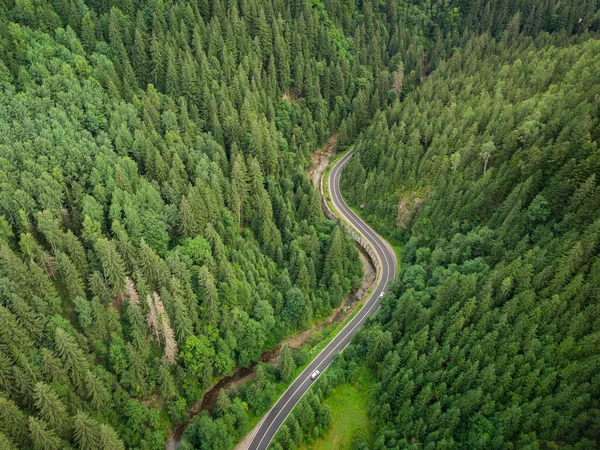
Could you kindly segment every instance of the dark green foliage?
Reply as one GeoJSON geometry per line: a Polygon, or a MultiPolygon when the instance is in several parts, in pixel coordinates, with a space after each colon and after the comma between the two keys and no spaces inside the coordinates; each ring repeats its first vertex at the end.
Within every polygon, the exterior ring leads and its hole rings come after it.
{"type": "Polygon", "coordinates": [[[559,441],[569,448],[596,448],[599,408],[597,338],[600,329],[598,297],[600,258],[600,212],[596,178],[600,169],[600,145],[598,103],[600,46],[597,39],[564,40],[564,36],[540,35],[534,39],[521,35],[516,40],[495,42],[488,34],[471,39],[416,90],[378,116],[360,140],[343,176],[346,198],[364,206],[364,215],[404,242],[402,271],[391,287],[376,318],[360,331],[340,365],[350,372],[353,365],[363,362],[378,374],[370,409],[375,433],[375,448],[441,447],[492,448],[551,448],[559,441]]]}
{"type": "Polygon", "coordinates": [[[287,382],[291,381],[295,370],[295,363],[289,347],[287,344],[283,344],[279,356],[279,369],[280,377],[282,381],[287,382]]]}
{"type": "MultiPolygon", "coordinates": [[[[0,385],[2,408],[20,411],[0,431],[9,443],[42,447],[129,448],[149,449],[163,446],[167,430],[185,419],[185,411],[213,381],[240,366],[250,366],[291,332],[327,315],[361,275],[354,243],[321,215],[318,193],[304,175],[311,151],[329,135],[330,112],[318,86],[322,67],[337,67],[335,93],[346,106],[354,96],[351,48],[338,24],[306,3],[301,20],[291,21],[288,5],[258,1],[206,8],[195,3],[125,2],[113,5],[91,1],[11,3],[0,9],[0,326],[0,385]],[[341,254],[345,263],[330,262],[326,285],[318,285],[322,266],[341,254]],[[282,284],[281,277],[294,266],[294,279],[282,284]]],[[[243,406],[233,397],[229,406],[224,399],[219,413],[235,431],[243,429],[247,420],[243,406]]],[[[270,399],[274,392],[266,385],[260,394],[270,399]]],[[[348,112],[344,105],[336,120],[342,121],[348,112]]]]}
{"type": "MultiPolygon", "coordinates": [[[[0,424],[0,439],[21,448],[161,448],[170,429],[212,383],[238,366],[249,366],[291,332],[329,314],[357,281],[361,271],[354,245],[344,231],[322,218],[318,193],[304,175],[312,151],[340,128],[340,143],[349,144],[371,121],[376,112],[392,105],[390,118],[400,117],[398,98],[411,108],[419,101],[410,98],[432,69],[448,70],[448,64],[475,66],[481,55],[446,64],[453,48],[465,46],[472,34],[486,31],[509,47],[542,31],[559,31],[563,39],[597,29],[600,22],[594,2],[500,2],[309,1],[167,2],[39,1],[4,2],[0,10],[0,414],[12,415],[0,424]]],[[[474,216],[483,221],[506,198],[506,203],[492,219],[494,230],[525,229],[533,241],[546,242],[593,223],[597,193],[592,144],[598,136],[595,107],[574,95],[568,106],[580,120],[563,132],[563,122],[532,114],[537,99],[515,111],[518,132],[501,142],[502,128],[464,145],[470,154],[448,162],[462,182],[486,172],[478,187],[490,194],[475,201],[474,216]],[[547,191],[540,188],[547,180],[537,152],[522,161],[527,176],[509,186],[493,184],[509,147],[542,148],[540,138],[557,140],[548,161],[566,170],[547,191]],[[588,166],[572,161],[576,152],[588,166]],[[565,221],[556,222],[566,207],[565,221]],[[574,152],[565,143],[577,142],[574,152]]],[[[560,242],[561,268],[545,265],[531,283],[536,290],[579,289],[578,275],[593,251],[594,230],[580,244],[560,242]]],[[[204,427],[194,427],[190,439],[197,447],[230,446],[249,419],[240,398],[233,396],[217,418],[201,415],[204,427]]],[[[242,397],[255,412],[264,411],[274,396],[275,373],[264,372],[242,397]]],[[[376,145],[355,185],[373,184],[384,146],[376,145]]],[[[562,73],[563,67],[521,73],[515,63],[514,72],[541,88],[562,73]]],[[[389,331],[382,329],[370,342],[370,364],[380,364],[389,346],[389,331]]],[[[424,254],[421,269],[407,272],[406,283],[416,289],[428,284],[430,264],[424,254]]],[[[410,143],[436,149],[432,126],[409,133],[410,143]]],[[[595,83],[575,57],[552,53],[585,72],[578,89],[592,93],[595,83]]],[[[479,124],[471,117],[457,129],[469,136],[491,119],[484,110],[479,124]]],[[[500,282],[505,299],[514,294],[518,286],[513,275],[500,282]]],[[[459,261],[472,243],[449,256],[431,248],[431,257],[459,261]]],[[[477,100],[491,111],[491,97],[511,89],[499,86],[477,100]]],[[[387,137],[381,114],[369,134],[387,137]]],[[[288,428],[290,442],[300,442],[299,420],[288,428]]],[[[470,216],[463,215],[452,231],[470,230],[470,216]]],[[[399,167],[394,180],[417,168],[399,167]]],[[[545,111],[555,110],[560,99],[548,102],[545,111]]],[[[521,175],[508,171],[501,179],[517,179],[521,175]]],[[[458,206],[462,184],[452,191],[458,206]]],[[[500,246],[485,249],[497,258],[500,246]]],[[[451,94],[440,89],[440,102],[451,94]]],[[[481,268],[478,260],[468,270],[481,268]]]]}

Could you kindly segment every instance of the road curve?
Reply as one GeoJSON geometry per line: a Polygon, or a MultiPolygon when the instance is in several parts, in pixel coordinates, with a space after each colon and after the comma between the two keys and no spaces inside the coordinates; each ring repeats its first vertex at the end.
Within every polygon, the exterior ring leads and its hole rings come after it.
{"type": "Polygon", "coordinates": [[[339,186],[342,169],[352,155],[352,150],[342,157],[332,169],[329,178],[329,188],[337,215],[353,226],[371,246],[380,261],[375,261],[378,271],[378,283],[363,307],[354,317],[315,358],[294,381],[269,411],[260,424],[248,448],[250,450],[263,450],[267,449],[274,436],[298,402],[311,386],[313,382],[309,375],[318,369],[322,374],[332,361],[333,357],[347,346],[356,332],[368,317],[376,312],[381,302],[380,293],[385,291],[388,284],[396,275],[398,265],[395,254],[391,246],[368,225],[364,222],[347,206],[342,197],[339,186]]]}

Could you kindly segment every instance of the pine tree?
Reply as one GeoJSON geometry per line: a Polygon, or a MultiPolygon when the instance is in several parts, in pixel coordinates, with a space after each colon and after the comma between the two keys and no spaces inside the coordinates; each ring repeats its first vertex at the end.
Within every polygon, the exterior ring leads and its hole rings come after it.
{"type": "Polygon", "coordinates": [[[71,260],[77,269],[82,279],[85,279],[87,276],[88,268],[88,264],[86,255],[85,250],[79,239],[75,235],[72,230],[68,230],[64,237],[64,241],[65,249],[69,255],[71,260]]]}
{"type": "Polygon", "coordinates": [[[167,275],[168,271],[164,263],[146,242],[141,237],[138,255],[138,264],[144,279],[147,280],[154,289],[159,290],[161,286],[165,285],[168,280],[167,275]]]}
{"type": "Polygon", "coordinates": [[[167,61],[166,71],[165,86],[165,93],[175,98],[179,97],[179,89],[178,82],[179,74],[175,57],[176,52],[168,48],[166,59],[167,61]]]}
{"type": "Polygon", "coordinates": [[[148,343],[146,339],[148,328],[140,306],[130,303],[127,307],[126,315],[131,328],[131,335],[133,342],[138,350],[141,351],[148,348],[148,343]]]}
{"type": "Polygon", "coordinates": [[[125,264],[126,271],[130,273],[134,271],[135,267],[134,266],[136,255],[136,250],[129,237],[125,229],[118,221],[114,221],[112,225],[113,234],[115,235],[114,241],[118,252],[125,264]]]}
{"type": "Polygon", "coordinates": [[[179,208],[180,219],[180,223],[179,230],[183,237],[192,238],[198,234],[200,230],[199,224],[197,223],[194,215],[193,210],[185,196],[182,196],[179,208]]]}
{"type": "Polygon", "coordinates": [[[68,371],[72,381],[76,388],[81,392],[85,392],[85,378],[88,367],[88,362],[83,353],[72,336],[68,334],[61,328],[57,328],[55,332],[55,343],[58,354],[68,371]]]}
{"type": "Polygon", "coordinates": [[[33,443],[33,448],[36,450],[59,450],[64,448],[64,444],[52,429],[49,428],[47,424],[43,421],[30,416],[29,419],[28,426],[30,434],[30,438],[33,443]]]}
{"type": "MultiPolygon", "coordinates": [[[[182,296],[183,294],[179,288],[172,288],[172,294],[170,299],[173,324],[177,338],[177,340],[180,345],[184,343],[186,338],[193,333],[194,330],[190,312],[187,307],[182,296]]],[[[172,286],[178,286],[179,282],[173,276],[172,286]]]]}
{"type": "Polygon", "coordinates": [[[108,404],[109,400],[109,395],[102,381],[96,377],[94,373],[88,370],[85,375],[85,380],[87,393],[91,403],[92,407],[99,411],[103,409],[108,404]]]}
{"type": "Polygon", "coordinates": [[[60,384],[66,384],[69,382],[68,375],[61,360],[56,357],[52,351],[46,348],[42,348],[40,352],[42,359],[42,363],[41,365],[44,373],[49,381],[60,384]]]}
{"type": "Polygon", "coordinates": [[[150,43],[151,65],[151,80],[155,87],[160,91],[164,91],[165,81],[165,67],[164,63],[165,55],[165,51],[164,44],[165,40],[161,30],[157,27],[153,25],[152,30],[152,37],[150,43]]]}
{"type": "Polygon", "coordinates": [[[165,358],[161,359],[161,364],[159,368],[159,391],[164,399],[169,399],[174,397],[176,393],[176,388],[174,379],[171,372],[170,362],[165,358]]]}
{"type": "Polygon", "coordinates": [[[287,344],[283,344],[279,356],[279,365],[280,377],[282,381],[287,382],[291,381],[295,370],[295,363],[293,358],[289,347],[287,344]]]}
{"type": "Polygon", "coordinates": [[[136,20],[136,24],[134,36],[134,43],[132,55],[132,62],[136,77],[141,82],[141,86],[145,87],[149,81],[148,74],[147,38],[143,14],[141,10],[138,10],[136,20]]]}
{"type": "Polygon", "coordinates": [[[7,436],[1,432],[0,433],[0,448],[4,449],[5,450],[17,450],[17,446],[10,440],[8,436],[7,436]]]}
{"type": "Polygon", "coordinates": [[[244,159],[241,153],[237,153],[234,157],[231,173],[232,192],[234,211],[236,215],[238,224],[238,229],[242,224],[243,209],[248,191],[248,176],[244,159]]]}
{"type": "Polygon", "coordinates": [[[117,434],[111,426],[104,424],[100,424],[100,444],[99,448],[103,450],[125,450],[125,446],[117,434]]]}
{"type": "Polygon", "coordinates": [[[337,225],[332,234],[329,246],[327,252],[323,272],[323,282],[330,283],[331,280],[334,274],[342,274],[344,253],[341,229],[337,225]]]}
{"type": "Polygon", "coordinates": [[[12,400],[0,396],[0,431],[17,444],[24,445],[27,433],[27,417],[12,400]]]}
{"type": "Polygon", "coordinates": [[[100,427],[97,421],[89,417],[86,413],[79,411],[74,418],[74,438],[80,450],[94,450],[101,448],[100,443],[101,445],[100,427]]]}
{"type": "Polygon", "coordinates": [[[77,297],[85,297],[85,287],[80,275],[75,266],[67,255],[61,252],[57,252],[56,259],[57,270],[71,298],[73,299],[77,297]]]}
{"type": "Polygon", "coordinates": [[[68,431],[69,419],[66,407],[56,394],[51,387],[41,382],[37,382],[34,388],[34,394],[35,405],[39,412],[41,418],[60,435],[64,437],[68,431]]]}
{"type": "Polygon", "coordinates": [[[90,13],[89,9],[86,10],[81,22],[81,40],[84,47],[87,52],[90,53],[94,51],[96,43],[96,39],[95,26],[90,13]]]}
{"type": "Polygon", "coordinates": [[[125,281],[126,277],[125,266],[121,257],[117,251],[114,242],[106,239],[97,240],[94,247],[103,270],[104,276],[108,283],[112,288],[112,294],[114,295],[123,294],[125,290],[125,281]]]}
{"type": "Polygon", "coordinates": [[[107,285],[104,277],[100,271],[96,270],[91,273],[89,277],[88,282],[89,289],[93,297],[97,298],[103,304],[109,304],[111,301],[111,290],[107,285]]]}
{"type": "Polygon", "coordinates": [[[225,389],[220,389],[215,405],[215,409],[219,415],[224,416],[231,408],[231,401],[227,392],[225,389]]]}
{"type": "Polygon", "coordinates": [[[206,321],[211,325],[216,326],[219,320],[218,295],[213,276],[205,265],[198,270],[198,282],[206,321]]]}

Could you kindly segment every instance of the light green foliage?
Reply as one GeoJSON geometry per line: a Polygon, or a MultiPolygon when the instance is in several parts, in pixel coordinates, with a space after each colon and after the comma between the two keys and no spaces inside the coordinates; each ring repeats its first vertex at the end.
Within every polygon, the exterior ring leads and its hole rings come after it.
{"type": "Polygon", "coordinates": [[[215,406],[216,412],[221,415],[225,415],[231,408],[231,401],[228,394],[226,390],[222,389],[219,392],[215,406]]]}
{"type": "Polygon", "coordinates": [[[17,448],[15,444],[4,434],[0,432],[0,448],[2,448],[6,450],[17,450],[17,448]]]}
{"type": "Polygon", "coordinates": [[[69,420],[67,410],[63,402],[58,397],[51,387],[39,381],[34,388],[34,393],[35,405],[39,413],[41,418],[45,420],[49,425],[63,435],[67,429],[69,420]]]}
{"type": "Polygon", "coordinates": [[[74,419],[74,432],[75,440],[80,450],[91,450],[100,448],[100,428],[97,422],[82,412],[78,412],[74,419]]]}
{"type": "Polygon", "coordinates": [[[33,448],[36,450],[58,450],[63,447],[63,443],[53,430],[42,420],[30,416],[28,424],[29,426],[30,438],[33,444],[33,448]]]}
{"type": "Polygon", "coordinates": [[[198,336],[192,335],[187,338],[180,354],[181,357],[186,366],[191,373],[197,376],[201,376],[203,372],[204,367],[210,359],[214,358],[215,354],[214,348],[208,338],[203,335],[198,336]]]}

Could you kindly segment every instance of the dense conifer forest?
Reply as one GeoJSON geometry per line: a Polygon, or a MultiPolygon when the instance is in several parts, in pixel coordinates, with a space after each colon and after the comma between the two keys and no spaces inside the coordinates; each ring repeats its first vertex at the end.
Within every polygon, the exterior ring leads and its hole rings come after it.
{"type": "MultiPolygon", "coordinates": [[[[379,314],[331,370],[331,379],[302,402],[305,420],[292,426],[285,449],[325,429],[331,419],[319,403],[335,384],[351,378],[365,361],[379,378],[370,413],[377,439],[369,444],[356,438],[356,445],[379,448],[424,445],[500,448],[503,444],[592,447],[600,421],[598,414],[598,232],[599,49],[596,33],[600,27],[597,1],[219,0],[1,0],[0,5],[0,449],[159,449],[207,388],[237,367],[248,367],[287,336],[327,316],[358,282],[362,271],[355,245],[342,227],[323,218],[318,192],[306,176],[311,153],[337,131],[341,147],[356,144],[356,154],[344,175],[344,194],[380,229],[403,243],[403,271],[379,314]],[[407,212],[398,228],[398,205],[403,199],[407,212]]],[[[255,381],[232,394],[222,391],[213,410],[193,419],[180,449],[231,448],[246,430],[250,414],[261,415],[275,397],[274,382],[291,380],[298,357],[283,347],[279,370],[257,365],[255,381]]]]}
{"type": "MultiPolygon", "coordinates": [[[[369,448],[570,448],[597,449],[600,420],[600,303],[600,125],[600,42],[597,35],[540,34],[530,38],[518,33],[517,16],[498,40],[489,34],[473,37],[447,61],[441,62],[426,82],[399,102],[376,115],[371,126],[361,135],[342,181],[346,198],[389,235],[402,242],[402,270],[375,319],[357,337],[338,364],[344,376],[351,380],[364,360],[378,380],[368,409],[374,435],[369,448]]],[[[365,448],[365,440],[358,439],[355,448],[365,448]]]]}

